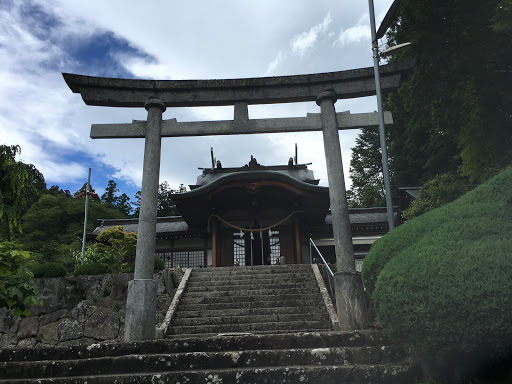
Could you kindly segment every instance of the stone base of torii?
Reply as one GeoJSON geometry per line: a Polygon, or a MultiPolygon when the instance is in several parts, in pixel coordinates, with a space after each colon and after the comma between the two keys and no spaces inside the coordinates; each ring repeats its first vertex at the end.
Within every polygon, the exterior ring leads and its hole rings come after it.
{"type": "MultiPolygon", "coordinates": [[[[144,107],[148,112],[147,121],[137,121],[127,124],[96,124],[91,127],[91,138],[145,138],[145,147],[138,236],[134,278],[129,284],[126,307],[125,342],[155,339],[156,307],[156,283],[153,279],[161,142],[162,137],[243,134],[308,131],[322,130],[327,169],[337,268],[334,281],[338,318],[340,329],[346,331],[364,328],[367,320],[366,301],[361,279],[355,271],[354,257],[338,129],[352,129],[379,126],[377,113],[358,114],[336,113],[334,104],[336,100],[375,95],[373,67],[354,70],[320,74],[263,78],[222,80],[194,80],[180,81],[116,79],[63,74],[65,81],[74,93],[80,93],[86,104],[115,107],[144,107]],[[207,106],[234,105],[234,119],[227,121],[189,122],[178,122],[174,119],[162,121],[162,114],[168,107],[207,106]],[[309,114],[304,118],[249,119],[248,105],[256,104],[285,103],[315,101],[320,107],[320,114],[309,114]]],[[[399,87],[402,72],[410,68],[411,63],[394,63],[380,68],[382,90],[399,87]]],[[[392,123],[391,113],[385,113],[386,124],[392,123]]]]}

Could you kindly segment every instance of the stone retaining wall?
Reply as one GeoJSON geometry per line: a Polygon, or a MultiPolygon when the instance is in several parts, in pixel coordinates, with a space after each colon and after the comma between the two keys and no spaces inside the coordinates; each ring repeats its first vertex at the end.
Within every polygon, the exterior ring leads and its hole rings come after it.
{"type": "MultiPolygon", "coordinates": [[[[14,317],[12,312],[5,309],[0,309],[0,348],[7,347],[36,347],[46,345],[67,345],[90,344],[123,339],[124,329],[125,307],[128,282],[133,279],[133,274],[127,273],[60,278],[49,278],[33,279],[39,290],[39,296],[44,303],[42,307],[36,306],[32,308],[30,317],[14,317]]],[[[166,269],[154,275],[158,288],[157,313],[157,323],[162,321],[170,304],[183,275],[183,269],[166,269]]]]}

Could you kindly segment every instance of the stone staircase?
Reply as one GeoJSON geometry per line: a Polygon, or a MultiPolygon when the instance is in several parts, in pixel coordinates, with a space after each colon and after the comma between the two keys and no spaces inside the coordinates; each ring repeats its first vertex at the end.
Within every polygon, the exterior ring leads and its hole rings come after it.
{"type": "Polygon", "coordinates": [[[354,332],[271,333],[180,337],[175,337],[154,341],[120,344],[98,344],[89,346],[53,347],[26,349],[0,349],[0,383],[6,384],[33,383],[73,384],[181,383],[225,384],[234,383],[321,383],[384,384],[417,383],[420,371],[408,359],[409,355],[405,349],[392,344],[377,331],[358,331],[354,332]]]}
{"type": "Polygon", "coordinates": [[[242,332],[277,332],[322,331],[334,330],[311,265],[288,265],[280,266],[232,267],[201,269],[193,269],[170,326],[167,330],[167,335],[208,334],[242,332]]]}
{"type": "Polygon", "coordinates": [[[419,369],[411,360],[409,351],[403,347],[395,345],[376,330],[346,332],[334,331],[312,268],[308,265],[297,266],[245,267],[193,270],[165,338],[153,341],[72,346],[0,350],[0,383],[56,384],[200,383],[204,384],[259,383],[294,383],[415,384],[421,375],[419,369]]]}

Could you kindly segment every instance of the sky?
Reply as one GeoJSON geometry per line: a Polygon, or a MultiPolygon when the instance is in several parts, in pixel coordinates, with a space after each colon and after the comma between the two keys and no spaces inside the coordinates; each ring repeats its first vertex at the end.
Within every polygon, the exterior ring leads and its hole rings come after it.
{"type": "MultiPolygon", "coordinates": [[[[90,0],[81,2],[65,0],[1,0],[0,5],[0,144],[20,145],[21,153],[16,159],[35,165],[43,174],[49,188],[52,184],[75,193],[87,180],[88,168],[92,168],[91,186],[101,195],[110,179],[115,180],[119,189],[131,198],[141,188],[144,139],[112,139],[94,140],[89,137],[91,123],[128,123],[134,120],[146,120],[147,112],[141,108],[117,108],[86,106],[79,94],[73,94],[62,78],[63,72],[95,76],[167,80],[236,78],[293,75],[337,71],[373,66],[367,1],[281,0],[238,1],[232,0],[191,0],[185,1],[155,0],[148,2],[125,0],[90,0]]],[[[211,167],[210,147],[214,148],[215,157],[226,167],[238,167],[248,163],[252,154],[263,165],[286,164],[297,142],[299,163],[309,163],[321,185],[328,185],[321,132],[175,138],[163,138],[162,143],[160,182],[167,181],[172,188],[195,183],[201,167],[211,167]]],[[[308,113],[319,113],[319,107],[313,102],[306,103],[249,106],[249,118],[304,117],[308,113]]],[[[183,121],[227,120],[233,118],[233,107],[203,107],[199,108],[168,108],[162,118],[183,121]]],[[[335,110],[362,113],[377,111],[375,96],[348,100],[338,100],[335,110]]],[[[346,183],[350,186],[349,169],[351,151],[359,130],[339,131],[346,183]]],[[[375,0],[375,10],[378,26],[393,0],[375,0]]]]}

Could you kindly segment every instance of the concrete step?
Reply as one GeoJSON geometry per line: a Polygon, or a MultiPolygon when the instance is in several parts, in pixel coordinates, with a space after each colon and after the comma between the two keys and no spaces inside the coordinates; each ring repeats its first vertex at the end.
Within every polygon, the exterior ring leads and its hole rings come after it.
{"type": "Polygon", "coordinates": [[[276,276],[274,275],[258,277],[245,276],[241,278],[233,277],[229,277],[217,279],[211,277],[199,280],[192,277],[189,278],[187,285],[188,287],[203,286],[228,286],[234,283],[248,285],[259,284],[263,285],[276,284],[302,284],[307,285],[312,284],[316,284],[316,279],[313,275],[305,274],[302,276],[276,276]]]}
{"type": "Polygon", "coordinates": [[[360,330],[362,331],[345,332],[329,331],[309,333],[303,332],[292,334],[258,334],[205,336],[201,335],[179,338],[172,336],[160,340],[128,343],[113,343],[95,344],[91,346],[83,345],[66,347],[62,346],[47,346],[39,348],[0,348],[0,361],[4,362],[13,361],[56,360],[86,358],[95,358],[109,356],[120,356],[132,354],[148,354],[223,351],[233,351],[267,349],[324,348],[335,347],[371,346],[391,345],[391,341],[381,332],[373,330],[360,330]]]}
{"type": "Polygon", "coordinates": [[[298,321],[276,322],[242,323],[244,324],[230,324],[228,323],[212,325],[184,326],[172,326],[167,329],[167,334],[171,335],[188,334],[210,334],[219,333],[248,332],[271,331],[292,331],[294,332],[316,330],[332,330],[332,324],[328,321],[309,321],[302,320],[298,321]]]}
{"type": "Polygon", "coordinates": [[[200,272],[192,271],[191,278],[198,279],[217,278],[221,277],[242,278],[274,278],[290,276],[293,277],[300,277],[311,273],[311,268],[307,269],[297,270],[277,269],[279,270],[232,270],[213,272],[200,272]]]}
{"type": "Polygon", "coordinates": [[[271,362],[273,367],[296,366],[304,366],[370,364],[389,364],[400,363],[406,356],[404,349],[396,346],[389,346],[377,347],[354,347],[277,350],[202,352],[130,355],[89,359],[52,360],[42,361],[16,362],[0,363],[4,379],[25,379],[47,377],[67,377],[93,375],[162,372],[186,370],[209,370],[266,367],[271,362]]]}
{"type": "Polygon", "coordinates": [[[210,317],[218,317],[260,315],[270,315],[299,314],[303,315],[311,311],[311,309],[307,307],[295,307],[291,306],[287,307],[272,307],[266,308],[255,308],[251,307],[247,308],[227,309],[201,310],[184,310],[180,309],[176,314],[176,318],[187,318],[210,317]]]}
{"type": "Polygon", "coordinates": [[[280,301],[259,301],[243,302],[209,303],[208,302],[202,303],[197,302],[191,303],[187,303],[183,298],[180,302],[176,316],[179,316],[180,311],[196,311],[219,310],[242,309],[274,308],[292,307],[301,308],[312,308],[325,310],[324,304],[316,297],[312,299],[299,299],[295,298],[287,299],[280,301]]]}
{"type": "Polygon", "coordinates": [[[275,296],[283,294],[294,295],[317,294],[319,298],[320,293],[319,289],[309,287],[289,288],[279,286],[274,288],[261,287],[257,286],[252,287],[242,286],[235,286],[228,290],[218,290],[216,289],[199,291],[186,289],[184,293],[187,298],[196,297],[201,297],[208,298],[222,296],[230,297],[251,296],[275,296]]]}
{"type": "Polygon", "coordinates": [[[247,272],[235,274],[226,273],[218,274],[196,274],[193,271],[189,279],[191,282],[208,281],[238,281],[245,280],[252,281],[262,279],[305,279],[312,276],[310,276],[311,271],[304,270],[300,272],[286,272],[286,271],[278,273],[255,273],[247,272]]]}
{"type": "Polygon", "coordinates": [[[198,282],[194,283],[188,282],[186,287],[187,292],[196,292],[219,291],[233,291],[257,289],[314,289],[318,290],[318,286],[317,282],[312,280],[307,282],[292,280],[286,283],[277,281],[272,283],[268,282],[262,282],[258,280],[255,280],[251,282],[243,281],[223,282],[223,284],[213,284],[202,282],[198,282]]]}
{"type": "Polygon", "coordinates": [[[292,322],[293,321],[329,321],[327,314],[319,311],[314,313],[309,313],[306,319],[305,314],[259,314],[235,316],[206,317],[186,318],[177,318],[171,321],[172,327],[183,326],[217,325],[256,323],[292,322]]]}
{"type": "Polygon", "coordinates": [[[286,303],[291,300],[306,301],[313,301],[320,302],[320,298],[318,294],[287,294],[265,295],[252,295],[252,294],[236,296],[229,296],[225,295],[204,297],[205,296],[198,296],[190,297],[185,293],[180,301],[180,304],[209,304],[232,303],[238,303],[273,302],[275,307],[286,306],[286,303]]]}
{"type": "Polygon", "coordinates": [[[256,384],[291,383],[320,383],[387,384],[415,383],[419,375],[418,368],[414,366],[397,364],[383,365],[308,366],[271,367],[226,369],[215,369],[165,372],[110,374],[99,376],[93,376],[89,375],[73,377],[64,377],[48,379],[23,379],[1,380],[0,382],[6,384],[33,383],[44,384],[48,383],[61,384],[95,384],[172,383],[218,383],[229,384],[233,383],[256,384]]]}
{"type": "Polygon", "coordinates": [[[311,265],[307,264],[289,264],[285,265],[270,265],[240,266],[220,267],[212,268],[197,268],[193,269],[193,273],[199,273],[203,274],[208,273],[214,273],[214,274],[235,272],[236,273],[249,272],[254,273],[258,273],[262,272],[267,273],[272,273],[287,272],[292,271],[299,272],[303,270],[311,270],[311,265]]]}

